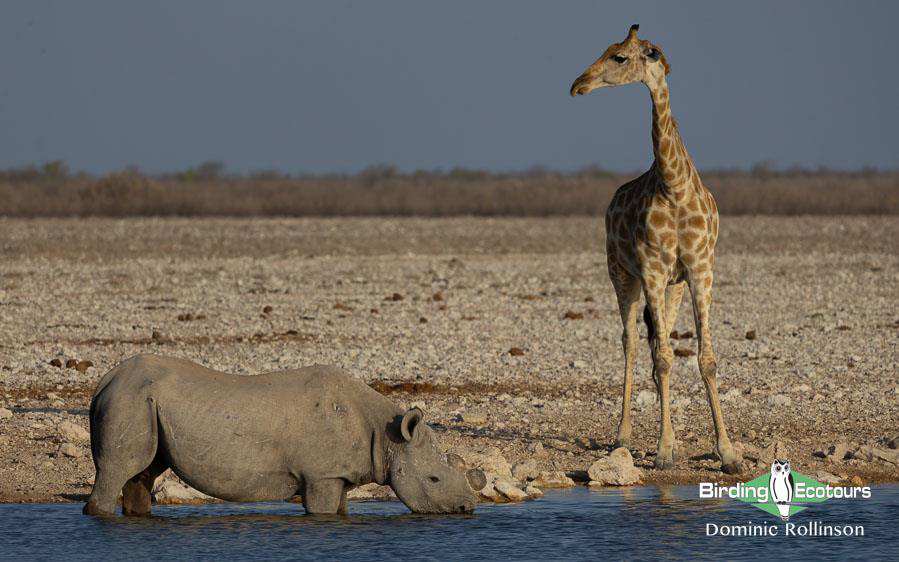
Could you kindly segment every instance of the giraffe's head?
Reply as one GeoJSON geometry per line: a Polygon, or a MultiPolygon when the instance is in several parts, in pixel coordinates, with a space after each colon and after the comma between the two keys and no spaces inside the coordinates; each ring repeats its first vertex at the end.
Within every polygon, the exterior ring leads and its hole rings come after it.
{"type": "Polygon", "coordinates": [[[637,31],[640,26],[636,24],[631,26],[627,37],[624,41],[610,45],[601,56],[582,73],[573,83],[570,90],[572,96],[586,94],[595,89],[626,84],[641,81],[648,84],[654,83],[670,71],[670,67],[664,55],[659,48],[648,41],[637,39],[637,31]]]}

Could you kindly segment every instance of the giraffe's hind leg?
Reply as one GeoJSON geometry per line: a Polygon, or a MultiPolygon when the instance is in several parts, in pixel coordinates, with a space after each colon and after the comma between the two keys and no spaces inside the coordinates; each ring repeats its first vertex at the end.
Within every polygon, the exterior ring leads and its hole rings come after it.
{"type": "Polygon", "coordinates": [[[638,337],[636,326],[636,318],[640,294],[640,284],[638,280],[624,271],[612,277],[620,312],[622,324],[622,344],[625,360],[622,405],[622,412],[614,447],[628,447],[632,432],[630,405],[633,383],[633,374],[636,356],[636,348],[638,337]]]}
{"type": "Polygon", "coordinates": [[[735,474],[741,472],[741,463],[734,451],[727,434],[719,399],[717,383],[717,367],[713,349],[709,324],[709,313],[711,302],[711,292],[713,277],[710,269],[693,276],[689,281],[699,348],[699,370],[706,389],[708,399],[711,410],[716,438],[716,449],[722,464],[722,471],[728,474],[735,474]]]}
{"type": "Polygon", "coordinates": [[[649,342],[653,363],[653,378],[656,384],[660,407],[660,433],[657,453],[654,465],[656,469],[667,469],[673,467],[675,439],[670,412],[670,378],[673,356],[669,340],[668,310],[666,306],[666,280],[662,275],[647,271],[644,275],[644,291],[647,303],[647,315],[652,325],[649,342]]]}

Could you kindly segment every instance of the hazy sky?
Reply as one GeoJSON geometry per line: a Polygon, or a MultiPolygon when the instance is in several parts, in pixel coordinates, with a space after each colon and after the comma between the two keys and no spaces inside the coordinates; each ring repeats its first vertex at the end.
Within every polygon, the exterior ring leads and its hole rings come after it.
{"type": "Polygon", "coordinates": [[[700,167],[747,167],[758,161],[839,168],[896,167],[899,160],[899,2],[736,2],[460,1],[160,1],[3,1],[0,11],[0,168],[63,158],[75,170],[103,172],[133,164],[149,172],[177,170],[208,160],[222,160],[232,172],[273,169],[291,172],[355,171],[372,163],[394,163],[402,169],[467,167],[499,170],[522,169],[537,164],[568,170],[595,163],[616,170],[642,170],[651,162],[649,94],[641,84],[599,91],[585,97],[569,98],[570,82],[611,43],[623,39],[630,24],[640,23],[640,36],[661,46],[671,64],[672,109],[693,158],[700,167]]]}

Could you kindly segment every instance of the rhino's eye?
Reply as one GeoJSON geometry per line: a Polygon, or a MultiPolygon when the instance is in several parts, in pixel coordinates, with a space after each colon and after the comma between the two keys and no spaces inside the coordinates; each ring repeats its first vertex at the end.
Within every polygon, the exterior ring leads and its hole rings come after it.
{"type": "Polygon", "coordinates": [[[436,483],[440,481],[439,477],[435,476],[430,476],[429,478],[431,482],[436,483]]]}

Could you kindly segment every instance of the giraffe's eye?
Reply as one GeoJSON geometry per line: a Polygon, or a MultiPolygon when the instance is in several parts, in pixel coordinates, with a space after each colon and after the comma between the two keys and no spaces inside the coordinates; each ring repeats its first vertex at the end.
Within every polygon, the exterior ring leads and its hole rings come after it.
{"type": "Polygon", "coordinates": [[[620,64],[624,63],[627,59],[627,57],[620,55],[615,54],[611,58],[612,60],[619,64],[620,64]]]}

